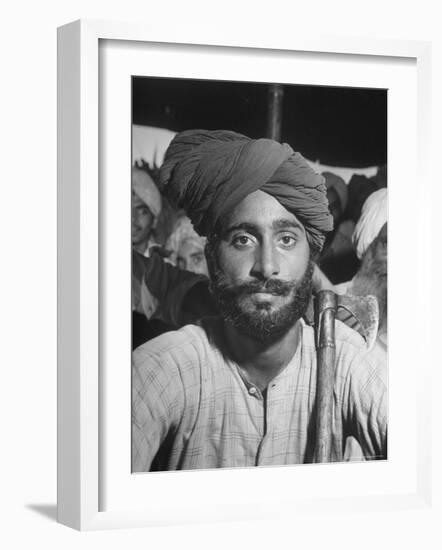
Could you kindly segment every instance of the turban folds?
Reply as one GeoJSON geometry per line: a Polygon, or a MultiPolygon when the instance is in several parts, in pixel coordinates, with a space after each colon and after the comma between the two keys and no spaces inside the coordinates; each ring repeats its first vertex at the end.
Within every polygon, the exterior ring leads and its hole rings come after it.
{"type": "Polygon", "coordinates": [[[361,215],[355,227],[352,238],[358,258],[361,259],[371,244],[378,235],[383,226],[387,222],[388,208],[388,193],[386,187],[376,191],[369,196],[363,205],[361,215]]]}
{"type": "Polygon", "coordinates": [[[229,131],[190,130],[179,133],[170,144],[160,171],[160,181],[163,190],[176,206],[185,209],[199,235],[207,236],[213,231],[222,217],[229,213],[248,195],[258,190],[263,191],[274,197],[304,225],[310,244],[321,250],[324,240],[324,232],[332,230],[332,219],[328,209],[324,178],[313,171],[302,156],[287,145],[268,139],[253,140],[243,135],[229,131]]]}

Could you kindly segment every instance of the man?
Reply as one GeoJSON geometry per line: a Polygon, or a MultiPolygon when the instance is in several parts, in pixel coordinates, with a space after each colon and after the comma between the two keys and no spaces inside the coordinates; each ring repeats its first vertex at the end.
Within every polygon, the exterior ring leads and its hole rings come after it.
{"type": "Polygon", "coordinates": [[[134,167],[132,169],[132,216],[131,220],[132,224],[131,229],[133,248],[142,254],[149,256],[151,247],[156,245],[154,237],[154,232],[161,210],[162,203],[161,196],[153,180],[145,170],[134,167]]]}
{"type": "MultiPolygon", "coordinates": [[[[154,250],[159,250],[159,246],[154,237],[154,231],[157,226],[162,207],[162,200],[161,195],[154,181],[145,168],[134,166],[131,173],[132,187],[131,218],[131,236],[133,250],[146,257],[150,256],[154,250]]],[[[133,348],[164,331],[166,327],[156,321],[152,322],[147,319],[144,314],[145,309],[154,310],[157,305],[153,297],[146,294],[143,304],[140,299],[140,289],[138,281],[132,277],[132,344],[133,348]]]]}
{"type": "Polygon", "coordinates": [[[322,174],[325,179],[325,183],[330,212],[333,218],[335,230],[338,227],[347,207],[348,199],[348,192],[347,185],[341,177],[331,172],[325,171],[322,174]]]}
{"type": "MultiPolygon", "coordinates": [[[[314,262],[332,225],[323,180],[288,145],[265,139],[253,140],[233,132],[196,130],[178,133],[167,151],[161,177],[165,190],[178,207],[184,207],[198,233],[208,237],[206,251],[213,294],[222,316],[164,334],[135,350],[133,372],[132,471],[144,471],[291,464],[313,461],[315,439],[316,352],[313,329],[301,319],[310,299],[314,262]]],[[[334,460],[341,460],[346,437],[356,436],[367,458],[386,458],[386,431],[387,427],[385,365],[374,356],[367,360],[362,337],[337,321],[336,326],[336,378],[334,391],[333,436],[334,460]]]]}
{"type": "Polygon", "coordinates": [[[326,187],[330,213],[332,214],[334,229],[327,236],[321,256],[320,263],[321,269],[330,280],[335,284],[349,280],[355,273],[359,265],[352,242],[352,235],[355,225],[351,219],[344,218],[348,202],[348,192],[347,185],[342,178],[330,172],[323,172],[326,187]]]}
{"type": "Polygon", "coordinates": [[[204,251],[206,243],[206,239],[198,235],[194,229],[191,222],[186,216],[182,216],[177,221],[174,228],[165,245],[166,250],[171,252],[169,257],[168,255],[168,260],[179,268],[184,270],[203,275],[208,275],[208,269],[204,251]]]}
{"type": "MultiPolygon", "coordinates": [[[[132,257],[132,291],[133,301],[140,304],[140,309],[147,320],[159,320],[171,327],[178,328],[190,323],[196,323],[201,317],[217,315],[217,308],[209,289],[209,281],[207,276],[180,269],[169,262],[155,252],[147,258],[133,250],[132,257]]],[[[145,338],[142,343],[149,338],[145,338]]]]}
{"type": "Polygon", "coordinates": [[[361,216],[356,225],[352,237],[357,256],[362,263],[353,279],[336,287],[336,291],[340,294],[347,293],[358,296],[374,295],[377,299],[379,310],[379,324],[376,342],[386,354],[387,348],[387,238],[388,192],[386,188],[381,188],[370,195],[366,200],[362,208],[361,216]]]}

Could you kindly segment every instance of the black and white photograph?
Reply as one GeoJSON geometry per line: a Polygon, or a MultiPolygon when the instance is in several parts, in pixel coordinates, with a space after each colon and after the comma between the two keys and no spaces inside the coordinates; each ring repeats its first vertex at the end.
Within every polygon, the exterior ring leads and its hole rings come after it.
{"type": "Polygon", "coordinates": [[[388,393],[387,324],[387,90],[274,83],[219,81],[133,76],[132,85],[131,239],[132,245],[132,473],[379,460],[387,460],[388,393]]]}

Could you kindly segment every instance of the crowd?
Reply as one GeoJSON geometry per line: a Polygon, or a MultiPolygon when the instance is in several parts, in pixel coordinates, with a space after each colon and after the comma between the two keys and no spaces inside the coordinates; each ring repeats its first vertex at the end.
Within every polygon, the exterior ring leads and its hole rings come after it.
{"type": "MultiPolygon", "coordinates": [[[[289,372],[288,358],[279,370],[258,369],[262,344],[266,346],[265,355],[277,339],[280,349],[275,355],[277,364],[285,345],[295,355],[280,326],[284,321],[268,314],[261,325],[253,315],[246,316],[240,307],[240,291],[249,296],[252,290],[230,288],[220,267],[220,224],[236,215],[241,222],[237,227],[248,232],[249,218],[265,218],[271,213],[279,216],[272,223],[281,224],[282,212],[295,216],[276,248],[286,254],[295,241],[302,242],[296,223],[302,228],[310,254],[304,275],[307,283],[296,288],[297,300],[303,307],[286,327],[297,326],[294,340],[309,351],[307,328],[299,328],[298,318],[302,319],[302,327],[310,326],[309,309],[314,293],[322,289],[333,289],[338,295],[374,296],[377,305],[369,335],[357,318],[348,323],[353,328],[344,337],[339,359],[347,368],[348,342],[362,334],[364,358],[361,363],[367,362],[367,373],[354,374],[354,388],[364,384],[364,396],[347,395],[344,385],[338,392],[353,416],[345,421],[355,427],[346,434],[341,415],[335,428],[336,459],[356,458],[386,458],[386,422],[381,404],[385,391],[378,388],[383,384],[373,375],[379,363],[386,364],[387,340],[387,189],[386,166],[381,166],[372,178],[355,174],[348,183],[332,172],[317,174],[290,147],[267,140],[252,140],[231,132],[193,132],[179,133],[169,147],[163,167],[135,164],[132,170],[132,299],[135,378],[142,376],[142,386],[159,384],[157,373],[171,360],[161,343],[180,342],[184,333],[197,346],[211,366],[205,376],[216,377],[211,368],[221,360],[201,336],[191,333],[190,327],[200,326],[210,342],[224,339],[215,349],[229,350],[230,360],[234,358],[240,381],[249,394],[261,396],[268,407],[268,384],[289,372]],[[220,332],[216,326],[202,325],[200,320],[221,317],[225,326],[220,332]],[[374,411],[365,394],[369,383],[376,385],[372,398],[378,408],[374,411]],[[244,349],[252,348],[253,365],[236,343],[243,340],[244,349]],[[229,330],[235,334],[235,340],[227,342],[229,330]],[[159,364],[157,360],[162,353],[165,359],[159,364]]],[[[274,440],[267,456],[262,446],[266,434],[261,434],[252,453],[246,444],[231,441],[229,429],[215,442],[193,413],[184,413],[178,424],[186,441],[169,440],[172,423],[167,424],[165,417],[179,406],[176,395],[168,405],[167,411],[157,406],[155,395],[150,403],[134,400],[133,470],[194,468],[308,462],[312,460],[311,426],[301,427],[298,419],[294,430],[286,415],[279,418],[284,451],[274,440]],[[193,452],[188,451],[190,433],[187,429],[211,440],[208,447],[194,442],[193,452]],[[284,449],[291,440],[291,451],[284,449]]],[[[233,247],[241,251],[224,270],[238,271],[255,239],[245,232],[233,247]]],[[[260,281],[274,278],[265,269],[277,271],[270,256],[261,258],[253,278],[260,281]]],[[[214,382],[217,391],[232,392],[231,401],[235,403],[243,400],[230,381],[214,382]]],[[[307,415],[312,412],[308,389],[304,402],[290,414],[307,415]]],[[[222,414],[226,423],[235,412],[227,404],[222,411],[217,404],[211,414],[222,414]]],[[[281,283],[271,294],[279,297],[292,292],[281,283]]],[[[231,428],[250,435],[250,425],[235,426],[231,428]]],[[[256,309],[270,311],[271,307],[263,299],[256,309]]],[[[171,380],[177,378],[175,365],[170,372],[171,380]]],[[[167,382],[162,380],[162,405],[167,382]]],[[[263,413],[260,409],[250,414],[252,419],[263,413]]],[[[303,385],[290,389],[299,393],[303,385]]],[[[179,371],[184,385],[186,375],[179,371]]],[[[185,345],[179,353],[187,354],[185,345]]]]}

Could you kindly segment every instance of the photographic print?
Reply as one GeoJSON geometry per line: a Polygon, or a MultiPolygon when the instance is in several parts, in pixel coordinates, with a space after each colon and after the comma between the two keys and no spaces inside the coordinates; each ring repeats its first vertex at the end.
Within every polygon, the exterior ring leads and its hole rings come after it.
{"type": "Polygon", "coordinates": [[[141,472],[286,465],[387,459],[388,392],[387,359],[387,89],[376,89],[146,77],[132,77],[131,251],[132,255],[132,472],[141,472]]]}

